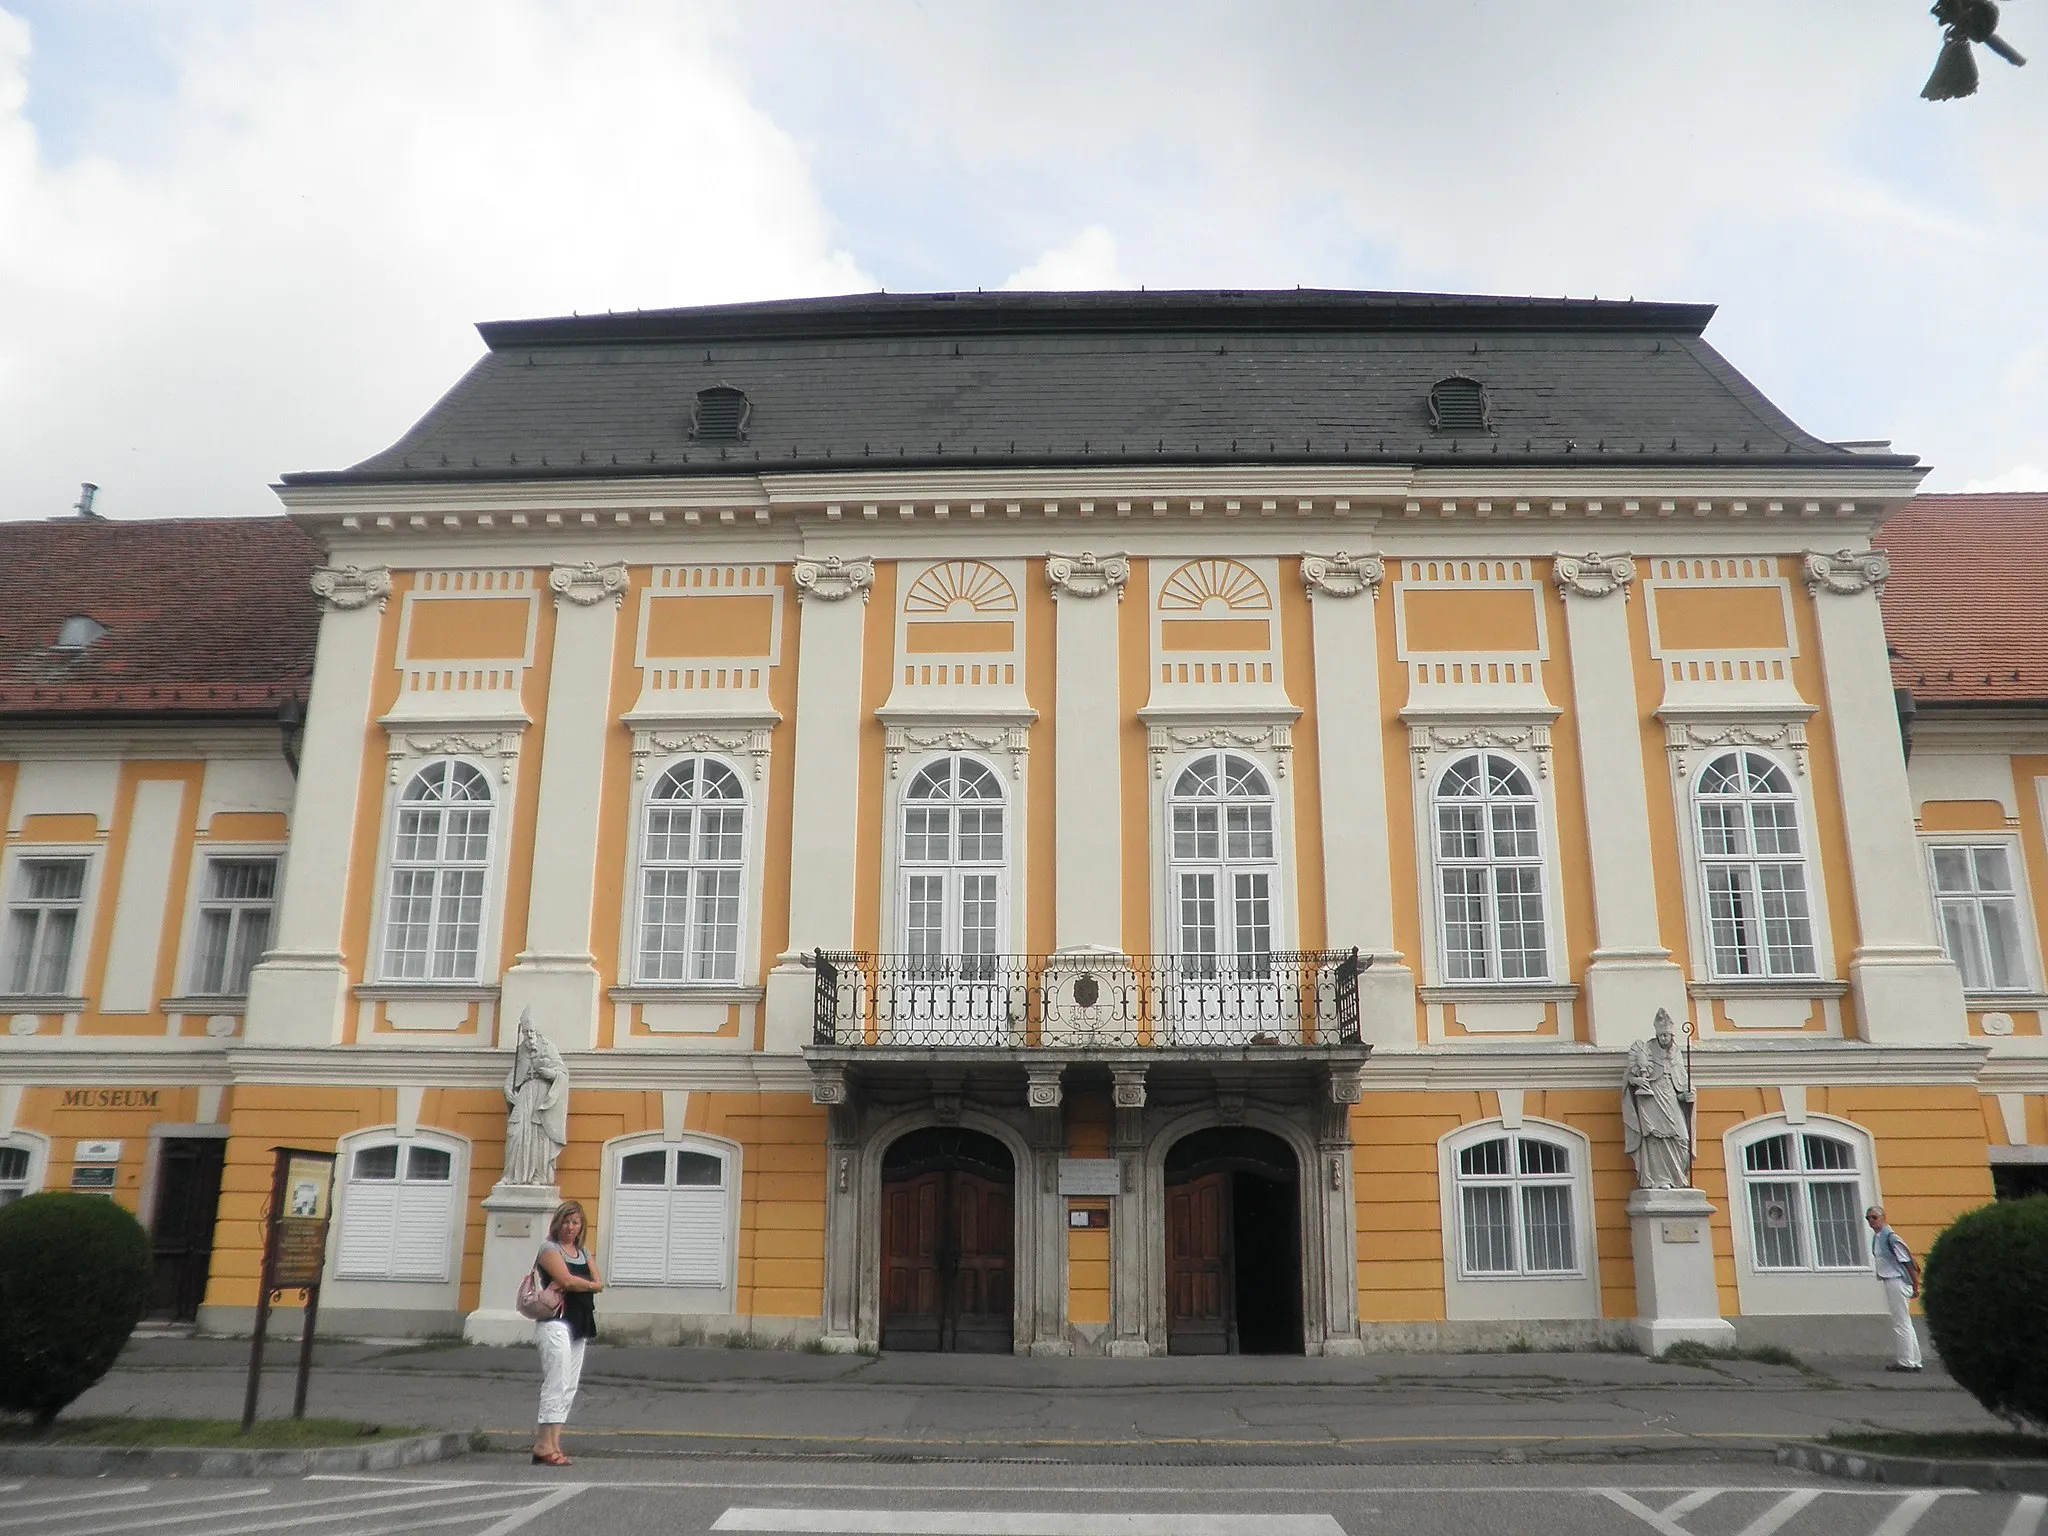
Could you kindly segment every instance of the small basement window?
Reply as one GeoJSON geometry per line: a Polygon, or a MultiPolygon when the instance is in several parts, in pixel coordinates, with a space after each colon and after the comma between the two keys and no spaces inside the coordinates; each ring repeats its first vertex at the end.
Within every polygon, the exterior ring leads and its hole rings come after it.
{"type": "Polygon", "coordinates": [[[61,626],[54,648],[62,650],[83,651],[109,632],[107,628],[89,616],[78,615],[67,618],[61,626]]]}
{"type": "Polygon", "coordinates": [[[1460,376],[1441,380],[1431,387],[1429,405],[1432,423],[1436,430],[1447,432],[1486,432],[1491,430],[1490,403],[1484,386],[1478,381],[1460,376]]]}
{"type": "Polygon", "coordinates": [[[694,438],[713,441],[739,441],[746,436],[746,426],[751,413],[751,402],[743,391],[730,386],[720,385],[698,391],[692,410],[691,434],[694,438]]]}

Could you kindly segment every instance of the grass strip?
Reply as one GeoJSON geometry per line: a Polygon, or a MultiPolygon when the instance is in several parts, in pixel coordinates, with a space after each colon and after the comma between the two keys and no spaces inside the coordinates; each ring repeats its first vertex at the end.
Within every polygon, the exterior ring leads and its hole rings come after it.
{"type": "Polygon", "coordinates": [[[2048,1460],[2048,1436],[2011,1432],[1976,1431],[1966,1432],[1896,1432],[1860,1431],[1831,1433],[1823,1442],[1832,1448],[1886,1455],[1965,1460],[2048,1460]]]}

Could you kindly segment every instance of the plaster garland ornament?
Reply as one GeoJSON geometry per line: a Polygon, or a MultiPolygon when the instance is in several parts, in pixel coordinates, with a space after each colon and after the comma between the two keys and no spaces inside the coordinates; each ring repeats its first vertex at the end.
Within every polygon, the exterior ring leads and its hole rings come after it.
{"type": "Polygon", "coordinates": [[[1418,779],[1428,779],[1430,757],[1477,749],[1489,749],[1530,752],[1535,756],[1538,779],[1547,779],[1550,775],[1551,740],[1549,725],[1452,727],[1419,724],[1410,727],[1410,746],[1418,779]]]}
{"type": "Polygon", "coordinates": [[[1028,731],[1019,725],[989,727],[949,726],[922,729],[903,725],[890,725],[887,731],[885,746],[890,780],[899,779],[905,756],[912,751],[979,752],[1008,755],[1012,780],[1020,780],[1028,748],[1028,731]]]}
{"type": "Polygon", "coordinates": [[[1121,602],[1129,579],[1129,561],[1121,554],[1099,556],[1092,552],[1085,551],[1078,555],[1050,554],[1045,563],[1046,577],[1054,597],[1095,598],[1110,592],[1121,602]]]}
{"type": "Polygon", "coordinates": [[[1605,556],[1590,552],[1583,556],[1555,556],[1552,567],[1553,580],[1561,595],[1600,598],[1619,592],[1626,603],[1629,588],[1637,579],[1637,567],[1629,555],[1605,556]]]}
{"type": "Polygon", "coordinates": [[[627,581],[627,569],[623,561],[600,565],[592,560],[579,563],[554,566],[549,577],[549,585],[560,601],[565,600],[578,607],[592,607],[609,596],[616,606],[622,605],[627,581]]]}
{"type": "Polygon", "coordinates": [[[1719,725],[1676,721],[1667,723],[1667,750],[1672,760],[1674,775],[1681,780],[1689,778],[1692,758],[1695,753],[1710,753],[1732,748],[1754,747],[1790,753],[1795,772],[1803,777],[1807,771],[1807,741],[1803,722],[1789,721],[1770,724],[1738,723],[1719,725]]]}
{"type": "Polygon", "coordinates": [[[771,729],[767,724],[723,729],[712,727],[666,729],[654,727],[635,727],[633,754],[635,780],[644,780],[651,764],[660,757],[708,754],[718,754],[750,761],[752,778],[757,782],[764,780],[771,752],[771,729]]]}
{"type": "Polygon", "coordinates": [[[520,735],[516,731],[453,732],[442,734],[425,734],[401,731],[393,733],[387,747],[388,780],[394,785],[401,782],[407,762],[414,757],[469,756],[497,762],[501,784],[511,784],[520,748],[520,735]]]}
{"type": "Polygon", "coordinates": [[[1153,725],[1149,733],[1149,750],[1155,779],[1165,779],[1168,757],[1175,753],[1232,747],[1270,754],[1275,778],[1286,780],[1291,758],[1291,729],[1286,723],[1243,725],[1182,726],[1153,725]]]}
{"type": "Polygon", "coordinates": [[[793,580],[800,597],[835,602],[857,595],[864,605],[870,600],[875,574],[874,561],[868,557],[845,558],[838,555],[828,555],[821,559],[798,558],[793,567],[793,580]]]}
{"type": "Polygon", "coordinates": [[[381,566],[363,567],[350,564],[337,567],[324,567],[315,570],[310,579],[311,590],[328,608],[341,611],[359,611],[374,601],[380,613],[386,610],[393,589],[389,569],[381,566]]]}
{"type": "Polygon", "coordinates": [[[1376,555],[1353,556],[1346,551],[1328,555],[1305,553],[1302,558],[1301,574],[1305,590],[1310,597],[1351,598],[1363,593],[1376,598],[1385,576],[1384,561],[1376,555]]]}
{"type": "Polygon", "coordinates": [[[1884,552],[1843,550],[1831,555],[1821,552],[1808,552],[1802,561],[1805,584],[1816,597],[1824,592],[1835,595],[1851,596],[1870,591],[1880,596],[1892,570],[1889,558],[1884,552]]]}

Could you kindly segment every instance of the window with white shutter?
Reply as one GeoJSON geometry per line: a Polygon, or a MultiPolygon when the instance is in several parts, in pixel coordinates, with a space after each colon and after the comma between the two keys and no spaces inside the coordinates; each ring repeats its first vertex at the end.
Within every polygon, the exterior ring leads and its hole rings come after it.
{"type": "Polygon", "coordinates": [[[729,1181],[727,1158],[719,1154],[683,1148],[662,1146],[620,1154],[609,1206],[610,1249],[608,1275],[610,1284],[715,1288],[725,1285],[730,1256],[729,1181]]]}
{"type": "Polygon", "coordinates": [[[417,1141],[392,1142],[358,1145],[351,1153],[342,1193],[335,1273],[338,1278],[442,1282],[448,1280],[452,1230],[455,1214],[454,1156],[451,1150],[417,1141]]]}

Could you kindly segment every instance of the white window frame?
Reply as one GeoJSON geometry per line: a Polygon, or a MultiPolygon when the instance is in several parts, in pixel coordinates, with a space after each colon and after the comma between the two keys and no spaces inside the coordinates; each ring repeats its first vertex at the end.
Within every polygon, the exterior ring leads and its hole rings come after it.
{"type": "MultiPolygon", "coordinates": [[[[1021,786],[1008,775],[1002,762],[980,751],[931,751],[901,765],[899,786],[891,796],[887,866],[890,881],[887,909],[892,929],[890,950],[907,955],[910,949],[910,883],[913,875],[940,872],[952,878],[964,873],[994,873],[997,885],[995,929],[998,955],[1021,951],[1016,925],[1020,914],[1016,891],[1021,841],[1021,786]],[[943,861],[910,861],[905,851],[911,788],[926,769],[951,759],[970,760],[991,774],[1002,793],[1004,849],[1000,861],[962,861],[955,856],[943,861]]],[[[945,939],[956,947],[941,952],[957,956],[960,927],[956,900],[947,906],[945,939]]],[[[951,799],[942,803],[954,810],[969,804],[989,804],[951,799]]],[[[957,849],[957,821],[950,824],[957,849]]]]}
{"type": "MultiPolygon", "coordinates": [[[[1686,780],[1684,814],[1685,836],[1700,949],[1700,968],[1711,983],[1730,985],[1797,985],[1827,979],[1829,968],[1825,906],[1821,898],[1821,867],[1816,856],[1813,812],[1801,775],[1779,754],[1757,746],[1741,745],[1705,752],[1686,780]],[[1769,946],[1758,936],[1756,953],[1766,967],[1758,971],[1721,971],[1713,931],[1712,895],[1707,884],[1709,868],[1733,864],[1754,868],[1763,863],[1788,864],[1794,861],[1782,855],[1766,859],[1754,849],[1753,818],[1745,822],[1752,849],[1739,859],[1707,854],[1700,814],[1704,800],[1701,786],[1708,770],[1731,757],[1754,757],[1770,765],[1789,788],[1783,802],[1791,805],[1800,848],[1797,856],[1806,908],[1807,944],[1813,957],[1810,970],[1772,972],[1769,968],[1769,946]]],[[[1748,792],[1732,802],[1749,806],[1754,800],[1748,792]]],[[[1760,883],[1752,893],[1761,904],[1760,883]]],[[[1756,920],[1759,927],[1766,921],[1760,914],[1756,920]]]]}
{"type": "MultiPolygon", "coordinates": [[[[1430,877],[1433,978],[1443,986],[1481,988],[1554,987],[1562,978],[1557,934],[1559,882],[1554,868],[1556,835],[1544,778],[1516,752],[1483,746],[1448,754],[1430,775],[1424,812],[1430,877]],[[1502,977],[1498,897],[1490,878],[1486,913],[1487,957],[1492,976],[1451,977],[1445,905],[1445,871],[1452,867],[1463,869],[1529,868],[1536,872],[1543,934],[1544,976],[1502,977]],[[1444,784],[1452,770],[1477,758],[1484,786],[1491,774],[1486,758],[1500,759],[1515,768],[1529,786],[1537,849],[1534,858],[1498,859],[1490,850],[1483,859],[1446,861],[1442,855],[1439,816],[1444,784]]],[[[1489,808],[1494,802],[1484,791],[1475,803],[1489,808]]],[[[1491,844],[1492,832],[1490,817],[1483,833],[1491,844]]]]}
{"type": "Polygon", "coordinates": [[[47,1172],[49,1140],[38,1133],[18,1129],[0,1138],[0,1150],[17,1150],[26,1153],[26,1163],[23,1178],[0,1180],[0,1209],[13,1201],[42,1191],[47,1172]]]}
{"type": "Polygon", "coordinates": [[[375,1288],[365,1295],[330,1297],[338,1305],[389,1304],[390,1287],[422,1288],[435,1293],[435,1301],[461,1282],[462,1235],[468,1208],[469,1146],[465,1140],[444,1132],[423,1130],[407,1132],[391,1125],[353,1133],[340,1139],[334,1193],[334,1234],[327,1271],[331,1281],[375,1288]],[[359,1184],[385,1185],[386,1181],[358,1181],[353,1174],[358,1153],[390,1145],[398,1149],[397,1177],[389,1184],[402,1189],[411,1182],[405,1177],[411,1149],[418,1148],[448,1154],[450,1163],[448,1218],[443,1228],[438,1271],[423,1266],[417,1273],[396,1274],[395,1227],[387,1244],[383,1273],[373,1273],[365,1266],[343,1267],[352,1204],[359,1184]]]}
{"type": "MultiPolygon", "coordinates": [[[[405,761],[388,791],[381,835],[378,883],[372,921],[377,960],[376,973],[380,985],[423,988],[472,988],[497,984],[502,872],[499,852],[504,842],[506,817],[513,804],[513,786],[505,782],[491,761],[466,754],[438,754],[405,761]],[[410,977],[396,974],[392,961],[389,932],[399,819],[405,805],[404,792],[423,773],[443,763],[466,765],[480,774],[491,791],[489,832],[486,841],[476,957],[472,975],[460,977],[410,977]]],[[[429,970],[432,964],[432,929],[429,938],[429,970]]],[[[463,802],[435,802],[447,806],[463,802]]]]}
{"type": "MultiPolygon", "coordinates": [[[[1781,1113],[1741,1122],[1723,1134],[1728,1206],[1741,1310],[1744,1314],[1783,1315],[1883,1312],[1885,1307],[1882,1289],[1874,1283],[1863,1213],[1870,1205],[1883,1205],[1874,1137],[1863,1127],[1840,1117],[1810,1113],[1795,1118],[1781,1113]],[[1757,1260],[1751,1226],[1750,1178],[1746,1171],[1746,1152],[1750,1146],[1775,1136],[1811,1134],[1848,1144],[1856,1158],[1854,1215],[1857,1231],[1858,1264],[1824,1268],[1806,1262],[1797,1267],[1763,1266],[1757,1260]]],[[[1754,1183],[1796,1182],[1806,1175],[1792,1173],[1784,1175],[1760,1174],[1754,1183]]],[[[1812,1255],[1811,1231],[1802,1235],[1802,1258],[1812,1255]]],[[[1807,1205],[1802,1199],[1801,1219],[1811,1223],[1807,1205]]]]}
{"type": "MultiPolygon", "coordinates": [[[[1460,1126],[1437,1141],[1447,1316],[1452,1319],[1539,1321],[1597,1319],[1601,1312],[1592,1181],[1592,1147],[1589,1137],[1569,1125],[1537,1118],[1496,1116],[1460,1126]],[[1472,1146],[1503,1138],[1549,1142],[1567,1151],[1571,1170],[1564,1180],[1532,1178],[1531,1182],[1567,1184],[1571,1192],[1572,1230],[1575,1267],[1568,1271],[1469,1271],[1465,1252],[1460,1154],[1472,1146]]],[[[1522,1206],[1515,1201],[1519,1251],[1522,1206]]]]}
{"type": "MultiPolygon", "coordinates": [[[[1291,948],[1281,919],[1284,866],[1279,799],[1274,772],[1252,753],[1228,747],[1195,752],[1175,764],[1166,780],[1165,824],[1170,952],[1179,957],[1188,956],[1180,880],[1186,875],[1210,874],[1216,878],[1215,959],[1220,963],[1241,959],[1237,944],[1238,918],[1236,897],[1231,887],[1237,874],[1267,876],[1266,953],[1291,948]],[[1262,779],[1266,793],[1236,801],[1228,796],[1183,797],[1179,791],[1183,778],[1205,759],[1214,759],[1220,784],[1233,757],[1250,766],[1262,779]],[[1218,850],[1216,856],[1179,855],[1175,813],[1183,807],[1212,804],[1222,809],[1217,828],[1218,850]],[[1234,859],[1229,852],[1228,810],[1234,803],[1267,809],[1272,852],[1264,857],[1251,853],[1234,859]]],[[[1258,836],[1256,829],[1248,829],[1247,836],[1258,836]]]]}
{"type": "Polygon", "coordinates": [[[1270,889],[1270,947],[1277,952],[1297,949],[1295,829],[1292,796],[1293,785],[1285,760],[1291,749],[1286,731],[1261,724],[1241,730],[1229,726],[1219,728],[1238,737],[1221,746],[1210,745],[1159,751],[1159,730],[1153,732],[1154,793],[1150,796],[1151,842],[1155,872],[1152,908],[1153,949],[1162,956],[1179,954],[1180,928],[1176,871],[1180,864],[1173,856],[1172,813],[1179,778],[1196,759],[1221,750],[1249,760],[1267,781],[1273,809],[1274,851],[1270,889]],[[1247,744],[1245,737],[1255,738],[1263,744],[1247,744]]]}
{"type": "MultiPolygon", "coordinates": [[[[270,920],[265,950],[275,946],[284,877],[285,846],[277,844],[205,844],[199,850],[188,898],[184,932],[190,936],[184,957],[184,982],[178,996],[224,1003],[246,998],[247,987],[229,991],[201,991],[200,986],[202,966],[203,920],[206,909],[223,904],[209,895],[212,868],[216,863],[270,861],[275,867],[272,895],[267,904],[270,920]]],[[[258,903],[239,900],[227,903],[242,911],[258,903]]],[[[259,964],[263,955],[260,951],[254,961],[259,964]]]]}
{"type": "Polygon", "coordinates": [[[602,1150],[603,1190],[598,1223],[598,1244],[613,1308],[642,1313],[697,1314],[730,1314],[736,1309],[740,1203],[743,1174],[743,1149],[738,1142],[701,1133],[685,1133],[673,1140],[658,1132],[629,1135],[606,1142],[602,1150]],[[679,1151],[717,1157],[723,1165],[722,1244],[718,1282],[712,1286],[621,1279],[616,1254],[619,1237],[622,1163],[630,1155],[656,1151],[672,1156],[679,1151]]]}
{"type": "MultiPolygon", "coordinates": [[[[746,768],[718,752],[681,753],[648,770],[635,830],[629,898],[630,920],[625,942],[635,987],[722,991],[746,985],[754,970],[749,951],[758,920],[755,894],[758,876],[756,849],[757,805],[746,768]],[[732,976],[709,978],[662,978],[651,975],[643,939],[649,874],[658,869],[688,871],[693,879],[701,871],[730,870],[736,873],[738,913],[732,976]],[[654,861],[648,857],[649,826],[653,812],[664,804],[736,804],[741,812],[740,857],[736,863],[692,859],[654,861]],[[673,769],[690,762],[713,763],[731,774],[741,788],[738,801],[656,801],[655,792],[673,769]]],[[[689,935],[684,950],[684,970],[694,970],[697,957],[694,890],[687,902],[689,935]]]]}
{"type": "Polygon", "coordinates": [[[9,851],[4,884],[4,913],[0,913],[0,997],[13,998],[75,998],[81,995],[83,962],[93,939],[99,859],[97,845],[52,843],[20,845],[9,851]],[[26,865],[59,861],[81,863],[80,897],[63,905],[75,907],[77,915],[61,987],[55,990],[11,990],[17,955],[14,939],[14,914],[20,906],[46,907],[49,903],[27,901],[26,865]]]}
{"type": "MultiPolygon", "coordinates": [[[[1971,987],[1965,979],[1965,990],[1972,998],[2007,999],[2036,993],[2041,973],[2023,849],[2016,835],[1987,830],[1922,836],[1926,876],[1938,937],[1945,954],[1948,950],[1948,933],[1942,910],[1945,901],[1972,900],[1981,906],[1982,896],[1945,895],[1938,889],[1935,871],[1936,850],[1997,848],[2004,852],[2012,882],[2011,896],[2018,932],[2019,978],[2009,987],[1971,987]]],[[[1963,963],[1956,961],[1959,973],[1963,963]]]]}

